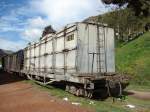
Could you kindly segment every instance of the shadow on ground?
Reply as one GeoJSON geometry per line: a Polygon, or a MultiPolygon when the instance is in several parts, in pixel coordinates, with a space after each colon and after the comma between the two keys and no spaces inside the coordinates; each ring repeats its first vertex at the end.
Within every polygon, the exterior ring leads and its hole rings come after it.
{"type": "Polygon", "coordinates": [[[24,78],[20,77],[19,76],[15,74],[11,74],[3,71],[1,69],[0,71],[0,85],[7,84],[20,81],[25,80],[24,78]]]}
{"type": "Polygon", "coordinates": [[[132,95],[135,93],[128,91],[123,91],[123,95],[127,96],[132,95]]]}

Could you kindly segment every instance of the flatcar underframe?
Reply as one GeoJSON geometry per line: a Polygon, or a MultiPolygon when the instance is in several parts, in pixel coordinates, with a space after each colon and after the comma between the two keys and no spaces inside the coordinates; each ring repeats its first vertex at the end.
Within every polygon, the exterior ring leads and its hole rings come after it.
{"type": "MultiPolygon", "coordinates": [[[[86,76],[79,76],[80,80],[83,80],[85,81],[81,83],[77,83],[69,81],[62,80],[60,81],[56,80],[52,78],[47,77],[39,76],[32,74],[27,74],[20,72],[14,72],[21,76],[25,76],[29,79],[41,85],[45,85],[52,84],[54,82],[62,83],[65,84],[65,91],[66,91],[77,96],[92,98],[94,97],[105,98],[110,97],[108,96],[115,97],[122,97],[122,92],[124,88],[128,85],[128,83],[125,79],[124,77],[121,77],[115,74],[111,75],[110,74],[108,75],[102,74],[104,75],[99,76],[99,78],[96,77],[92,75],[90,76],[91,75],[84,77],[86,76]]],[[[12,73],[14,73],[13,71],[12,73]]]]}

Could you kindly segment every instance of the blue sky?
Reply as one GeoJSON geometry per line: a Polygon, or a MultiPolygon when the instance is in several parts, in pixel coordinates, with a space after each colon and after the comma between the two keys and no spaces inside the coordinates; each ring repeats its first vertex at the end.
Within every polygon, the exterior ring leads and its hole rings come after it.
{"type": "Polygon", "coordinates": [[[29,41],[30,42],[36,41],[40,38],[43,28],[46,26],[51,24],[56,30],[57,30],[67,24],[74,22],[81,21],[90,16],[93,16],[102,13],[106,12],[107,10],[100,0],[0,0],[0,48],[9,50],[13,50],[15,51],[25,47],[29,41]]]}

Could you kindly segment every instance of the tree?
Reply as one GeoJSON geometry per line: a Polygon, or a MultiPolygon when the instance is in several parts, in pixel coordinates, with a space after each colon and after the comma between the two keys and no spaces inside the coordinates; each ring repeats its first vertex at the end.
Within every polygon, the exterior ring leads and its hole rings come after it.
{"type": "Polygon", "coordinates": [[[116,38],[122,41],[127,40],[129,39],[127,38],[134,37],[135,33],[136,34],[144,31],[146,23],[150,23],[150,17],[139,17],[135,16],[133,11],[131,9],[127,8],[122,8],[124,9],[115,9],[110,12],[106,13],[102,15],[97,16],[94,18],[93,16],[92,19],[93,20],[97,22],[104,23],[108,24],[108,26],[114,28],[116,35],[117,33],[116,38]]]}
{"type": "Polygon", "coordinates": [[[143,16],[147,17],[150,16],[150,0],[101,0],[102,2],[108,5],[110,4],[119,5],[117,6],[121,7],[125,5],[127,5],[128,8],[132,9],[135,13],[136,16],[143,16]]]}

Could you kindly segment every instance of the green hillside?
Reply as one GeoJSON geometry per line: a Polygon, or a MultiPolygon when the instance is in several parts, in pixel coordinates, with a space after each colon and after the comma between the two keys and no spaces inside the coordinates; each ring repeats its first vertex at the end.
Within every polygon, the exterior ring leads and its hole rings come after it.
{"type": "Polygon", "coordinates": [[[130,75],[133,76],[132,79],[134,84],[143,85],[145,85],[150,86],[150,32],[148,32],[146,33],[138,38],[138,39],[132,41],[126,44],[121,47],[116,48],[116,65],[117,71],[121,73],[125,73],[130,75]]]}

